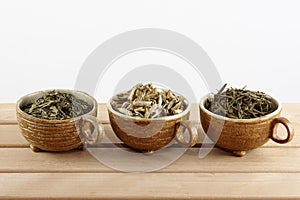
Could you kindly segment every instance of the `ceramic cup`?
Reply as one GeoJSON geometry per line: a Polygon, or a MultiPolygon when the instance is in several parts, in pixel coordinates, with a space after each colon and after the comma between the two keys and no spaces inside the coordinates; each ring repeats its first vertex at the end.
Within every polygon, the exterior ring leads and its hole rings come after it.
{"type": "Polygon", "coordinates": [[[198,134],[197,130],[188,119],[190,114],[190,104],[188,104],[186,109],[182,113],[170,116],[166,116],[158,118],[148,119],[134,117],[128,116],[124,114],[114,110],[111,105],[111,99],[107,104],[108,112],[111,125],[112,128],[117,137],[127,145],[132,148],[139,151],[144,152],[152,152],[159,149],[169,146],[172,142],[175,137],[178,143],[187,147],[193,147],[197,142],[198,138],[198,134]],[[189,135],[188,141],[187,142],[184,136],[184,133],[187,128],[189,135]]]}
{"type": "Polygon", "coordinates": [[[289,120],[283,117],[280,117],[282,106],[280,102],[274,98],[272,98],[272,102],[277,108],[271,113],[267,115],[257,118],[249,119],[234,119],[218,115],[211,112],[204,106],[209,94],[201,99],[200,104],[200,117],[202,126],[204,131],[211,140],[216,143],[217,146],[229,151],[233,152],[236,156],[241,156],[245,155],[248,150],[254,149],[261,146],[271,139],[275,142],[282,144],[286,143],[292,140],[294,133],[293,127],[289,120]],[[276,128],[278,124],[282,124],[285,128],[287,132],[287,136],[283,139],[279,138],[276,132],[276,128]]]}
{"type": "Polygon", "coordinates": [[[70,93],[74,95],[78,98],[92,105],[92,109],[87,113],[81,116],[74,118],[63,120],[53,120],[41,119],[28,114],[23,111],[24,107],[35,100],[41,97],[48,92],[53,90],[47,90],[45,91],[41,91],[26,95],[17,102],[16,109],[16,113],[19,127],[24,137],[30,144],[30,148],[35,152],[40,150],[51,151],[65,151],[77,148],[82,149],[85,143],[93,144],[101,142],[104,134],[103,128],[99,124],[97,120],[97,102],[93,97],[81,91],[65,90],[54,90],[63,93],[70,93]]]}

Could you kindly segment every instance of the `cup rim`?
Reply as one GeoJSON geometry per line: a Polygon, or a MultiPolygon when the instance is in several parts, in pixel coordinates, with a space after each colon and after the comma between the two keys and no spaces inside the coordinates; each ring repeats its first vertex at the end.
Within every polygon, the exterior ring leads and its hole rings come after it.
{"type": "Polygon", "coordinates": [[[212,93],[209,93],[207,94],[201,98],[199,106],[201,108],[199,109],[205,112],[205,113],[213,117],[221,120],[233,122],[238,123],[248,123],[260,121],[267,120],[277,115],[281,112],[282,106],[281,102],[277,99],[272,96],[269,95],[272,99],[277,104],[277,108],[272,112],[266,115],[259,117],[247,119],[235,119],[219,115],[212,112],[205,108],[204,103],[211,94],[212,93]]]}
{"type": "MultiPolygon", "coordinates": [[[[93,111],[93,110],[97,108],[97,103],[96,99],[87,93],[82,91],[77,90],[65,89],[49,89],[45,90],[42,90],[30,93],[21,97],[17,102],[16,106],[17,112],[23,113],[21,114],[27,117],[27,118],[31,118],[31,117],[42,122],[44,121],[45,122],[50,123],[48,122],[55,123],[62,123],[72,121],[74,121],[80,118],[85,115],[90,115],[93,111]],[[76,94],[80,94],[86,96],[92,103],[92,107],[90,111],[79,116],[73,118],[60,120],[54,119],[56,120],[45,119],[39,118],[29,114],[22,110],[20,106],[26,98],[28,98],[44,93],[50,92],[51,91],[56,91],[64,93],[76,94]]],[[[97,109],[96,112],[98,112],[97,109]]]]}
{"type": "MultiPolygon", "coordinates": [[[[184,98],[185,101],[186,99],[187,105],[187,106],[185,110],[181,113],[175,115],[165,116],[157,118],[144,118],[129,116],[124,114],[117,111],[112,108],[111,103],[112,100],[117,94],[116,94],[110,98],[107,104],[108,111],[112,112],[113,114],[118,116],[121,117],[137,121],[163,121],[161,120],[167,121],[177,119],[184,116],[188,113],[189,113],[191,109],[191,105],[189,101],[182,95],[176,92],[171,91],[175,94],[184,98]]],[[[122,92],[118,93],[119,94],[124,92],[122,92]]],[[[123,91],[125,92],[127,91],[123,91]]]]}

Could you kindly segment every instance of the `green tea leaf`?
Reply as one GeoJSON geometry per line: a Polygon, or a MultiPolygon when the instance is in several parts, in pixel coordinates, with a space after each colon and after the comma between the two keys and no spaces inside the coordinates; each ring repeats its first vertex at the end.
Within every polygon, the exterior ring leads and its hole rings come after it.
{"type": "Polygon", "coordinates": [[[87,113],[93,108],[88,103],[76,97],[72,94],[68,93],[64,93],[54,90],[47,93],[40,98],[27,105],[23,109],[26,113],[38,118],[44,119],[55,120],[63,120],[73,118],[87,113]]]}
{"type": "Polygon", "coordinates": [[[236,119],[247,119],[260,117],[268,114],[274,111],[278,107],[271,101],[271,97],[262,92],[256,91],[246,90],[245,87],[241,89],[234,88],[230,88],[226,89],[227,84],[225,84],[216,94],[212,94],[206,101],[204,106],[210,111],[216,114],[236,119]]]}

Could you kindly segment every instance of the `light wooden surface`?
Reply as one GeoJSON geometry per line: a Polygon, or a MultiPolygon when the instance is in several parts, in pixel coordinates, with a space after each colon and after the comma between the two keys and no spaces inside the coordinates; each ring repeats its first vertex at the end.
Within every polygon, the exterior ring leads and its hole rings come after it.
{"type": "MultiPolygon", "coordinates": [[[[62,153],[51,153],[47,152],[33,153],[29,148],[29,144],[22,136],[18,128],[15,113],[15,104],[0,104],[0,199],[70,199],[194,199],[300,199],[300,138],[298,134],[300,127],[300,104],[284,104],[282,116],[289,118],[293,123],[295,130],[295,137],[291,143],[284,145],[280,145],[270,141],[262,147],[252,151],[242,158],[232,156],[230,153],[214,148],[209,155],[202,159],[197,158],[200,145],[190,149],[179,159],[164,169],[149,173],[122,173],[109,168],[98,162],[86,151],[80,151],[76,150],[62,153]]],[[[99,118],[105,128],[107,135],[114,137],[113,132],[110,127],[105,105],[101,104],[99,108],[99,118]]],[[[196,105],[194,106],[191,118],[195,123],[200,120],[196,105]]],[[[284,135],[283,129],[279,126],[279,132],[284,135]]],[[[116,137],[113,142],[120,142],[116,137]]],[[[106,148],[104,143],[102,148],[106,148]]]]}

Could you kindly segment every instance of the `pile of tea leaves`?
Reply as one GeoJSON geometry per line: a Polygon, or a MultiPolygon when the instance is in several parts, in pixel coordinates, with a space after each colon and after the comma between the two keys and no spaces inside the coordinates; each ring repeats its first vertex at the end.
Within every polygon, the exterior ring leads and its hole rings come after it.
{"type": "Polygon", "coordinates": [[[214,113],[223,116],[230,118],[237,119],[248,119],[260,117],[268,114],[274,111],[277,107],[272,101],[271,97],[262,92],[256,91],[246,90],[245,87],[241,89],[233,88],[226,88],[227,84],[225,84],[216,94],[212,94],[205,102],[205,108],[214,113]]]}
{"type": "Polygon", "coordinates": [[[43,96],[31,103],[24,107],[22,110],[31,115],[38,118],[52,120],[63,120],[73,118],[87,113],[92,110],[92,105],[90,105],[86,102],[69,93],[64,93],[57,91],[53,90],[44,94],[43,96]]]}
{"type": "Polygon", "coordinates": [[[128,116],[142,118],[149,118],[149,119],[162,117],[174,115],[182,113],[186,108],[188,104],[186,100],[181,96],[177,95],[169,89],[165,89],[157,88],[151,83],[145,84],[137,83],[132,89],[114,96],[111,102],[112,108],[117,111],[128,116]]]}

